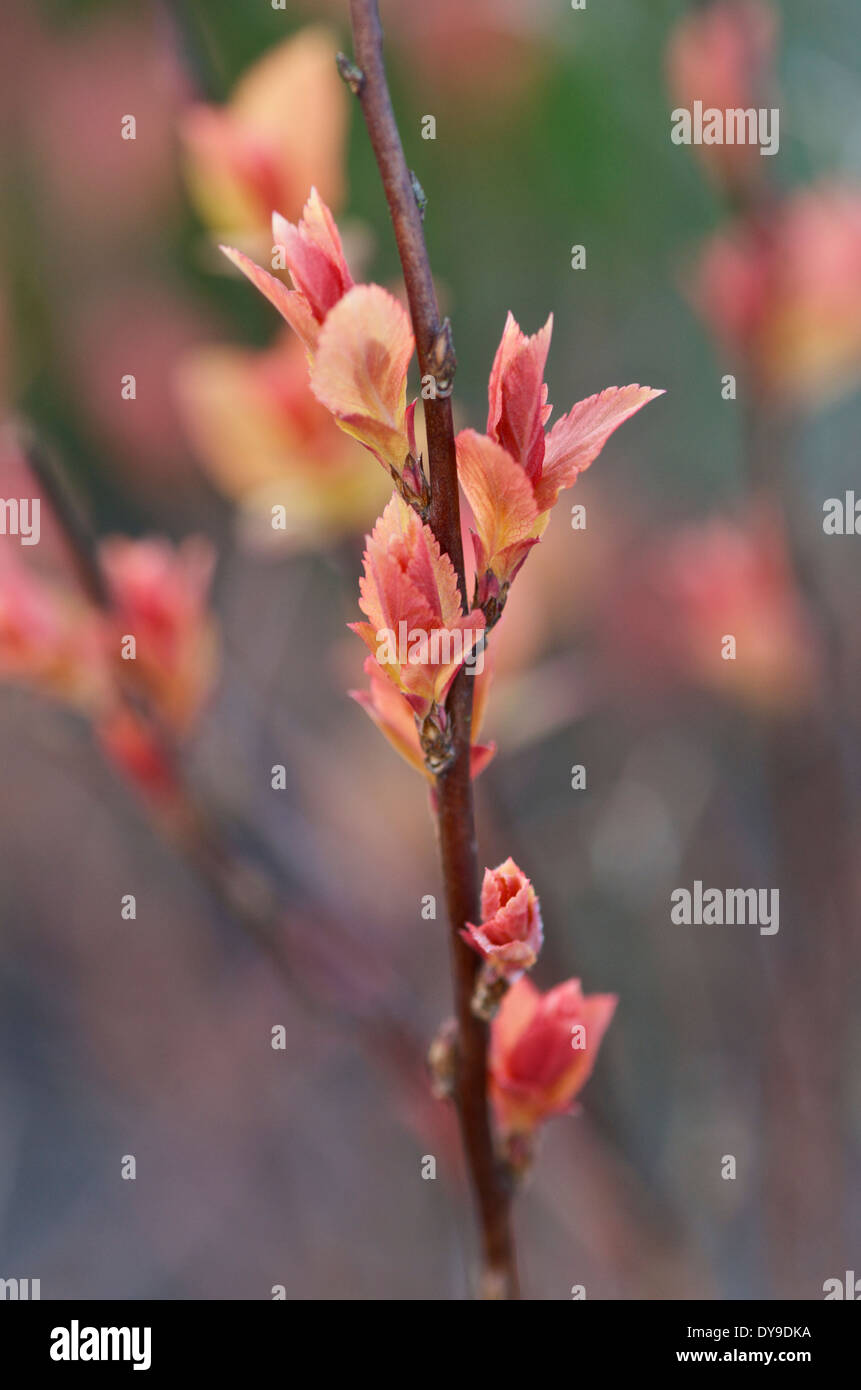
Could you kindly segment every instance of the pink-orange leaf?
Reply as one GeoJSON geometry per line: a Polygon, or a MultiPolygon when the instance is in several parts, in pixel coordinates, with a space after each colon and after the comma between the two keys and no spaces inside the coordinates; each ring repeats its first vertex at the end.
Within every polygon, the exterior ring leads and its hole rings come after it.
{"type": "Polygon", "coordinates": [[[275,211],[272,218],[273,238],[276,246],[283,248],[287,267],[295,287],[306,299],[317,322],[322,323],[327,313],[354,283],[346,262],[340,237],[332,214],[319,195],[316,188],[312,188],[299,223],[294,225],[275,211]]]}
{"type": "Polygon", "coordinates": [[[239,250],[222,245],[220,249],[228,258],[251,282],[277,310],[298,335],[309,352],[313,352],[319,331],[319,326],[304,295],[295,290],[290,290],[273,275],[261,267],[239,250]]]}
{"type": "Polygon", "coordinates": [[[487,434],[506,449],[532,479],[539,476],[544,453],[543,428],[550,411],[547,401],[547,389],[543,379],[552,331],[553,317],[549,316],[544,327],[532,336],[525,335],[509,311],[503,333],[490,374],[487,434]]]}
{"type": "Polygon", "coordinates": [[[312,389],[319,400],[332,412],[342,429],[359,440],[388,468],[400,474],[411,453],[406,403],[407,368],[413,353],[414,340],[406,310],[389,292],[377,285],[361,285],[350,289],[328,314],[322,329],[311,374],[312,389]]]}
{"type": "Polygon", "coordinates": [[[524,470],[501,445],[471,429],[460,431],[456,441],[459,479],[472,509],[478,535],[488,567],[492,567],[493,559],[508,547],[529,539],[538,517],[532,486],[524,470]]]}
{"type": "Polygon", "coordinates": [[[560,491],[572,485],[580,472],[584,471],[597,457],[609,437],[620,425],[663,391],[634,384],[623,387],[610,387],[578,403],[555,423],[547,435],[543,469],[535,488],[536,505],[543,512],[553,506],[560,491]]]}
{"type": "Polygon", "coordinates": [[[275,244],[280,251],[295,288],[291,291],[276,277],[258,265],[241,251],[225,246],[220,248],[282,315],[302,340],[310,360],[316,348],[320,328],[329,311],[353,284],[334,219],[316,189],[312,188],[298,224],[292,224],[275,211],[272,216],[272,231],[275,244]]]}
{"type": "Polygon", "coordinates": [[[432,705],[443,703],[452,678],[476,645],[485,621],[480,612],[463,615],[454,567],[448,556],[442,554],[430,528],[421,522],[416,513],[395,494],[390,501],[368,541],[364,559],[364,574],[360,582],[360,606],[369,621],[352,625],[391,681],[408,697],[416,714],[427,715],[432,705]]]}

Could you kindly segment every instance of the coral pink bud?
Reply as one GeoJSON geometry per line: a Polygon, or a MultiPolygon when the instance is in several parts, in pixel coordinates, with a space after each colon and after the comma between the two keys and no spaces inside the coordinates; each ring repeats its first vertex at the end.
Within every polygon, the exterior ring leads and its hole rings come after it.
{"type": "Polygon", "coordinates": [[[221,250],[273,305],[300,337],[310,358],[315,352],[321,326],[329,311],[353,285],[334,217],[313,187],[299,223],[293,225],[277,213],[273,213],[273,238],[283,257],[295,288],[291,291],[282,282],[243,253],[231,247],[221,246],[221,250]]]}
{"type": "Polygon", "coordinates": [[[527,337],[509,312],[490,376],[487,434],[468,429],[461,431],[456,440],[458,475],[473,514],[476,581],[474,603],[483,609],[490,629],[502,613],[509,588],[533,546],[540,541],[560,491],[570,487],[599,454],[607,440],[618,427],[662,391],[636,385],[609,388],[578,403],[545,433],[551,410],[543,377],[552,329],[552,315],[538,333],[527,337]]]}
{"type": "Polygon", "coordinates": [[[544,426],[551,410],[547,402],[548,389],[543,380],[552,331],[552,314],[541,330],[533,336],[525,335],[509,310],[501,341],[490,374],[487,434],[506,449],[531,478],[539,476],[544,455],[544,426]]]}
{"type": "Polygon", "coordinates": [[[274,306],[298,336],[304,346],[313,393],[343,431],[363,444],[392,476],[400,494],[426,518],[431,494],[416,449],[414,420],[415,402],[406,403],[408,368],[415,346],[408,312],[394,296],[378,285],[354,285],[345,259],[335,220],[313,188],[300,222],[293,226],[277,213],[273,214],[273,236],[295,288],[290,288],[237,249],[221,246],[224,253],[274,306]]]}
{"type": "Polygon", "coordinates": [[[481,899],[482,922],[480,926],[469,924],[461,934],[468,943],[481,954],[495,975],[513,981],[534,964],[543,942],[543,930],[539,901],[530,880],[510,857],[495,869],[485,869],[481,899]]]}
{"type": "Polygon", "coordinates": [[[543,1121],[553,1115],[569,1112],[574,1099],[591,1075],[604,1033],[613,1017],[617,1002],[616,995],[583,995],[579,980],[569,980],[543,995],[524,977],[507,992],[492,1026],[489,1062],[491,1095],[497,1124],[504,1140],[529,1134],[543,1121]]]}
{"type": "Polygon", "coordinates": [[[472,661],[483,634],[484,618],[480,612],[463,613],[456,575],[450,558],[442,552],[430,528],[395,494],[378,520],[365,549],[360,606],[368,621],[349,625],[360,636],[389,680],[406,696],[415,714],[423,721],[443,704],[453,678],[464,663],[472,661]]]}
{"type": "Polygon", "coordinates": [[[304,296],[316,321],[322,323],[327,313],[354,284],[345,259],[340,237],[333,215],[313,187],[299,223],[294,225],[278,213],[273,213],[272,227],[275,244],[282,249],[296,290],[304,296]]]}

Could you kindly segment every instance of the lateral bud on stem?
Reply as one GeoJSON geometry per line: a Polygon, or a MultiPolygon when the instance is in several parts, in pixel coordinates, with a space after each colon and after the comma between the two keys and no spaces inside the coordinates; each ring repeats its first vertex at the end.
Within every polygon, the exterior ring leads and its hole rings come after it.
{"type": "Polygon", "coordinates": [[[532,1168],[536,1154],[536,1141],[533,1133],[515,1132],[501,1137],[497,1143],[499,1157],[509,1190],[515,1190],[525,1182],[532,1168]]]}
{"type": "Polygon", "coordinates": [[[457,1065],[457,1040],[458,1032],[456,1020],[451,1017],[442,1023],[428,1050],[427,1061],[431,1076],[431,1090],[435,1099],[452,1099],[455,1093],[457,1065]]]}
{"type": "Polygon", "coordinates": [[[426,766],[429,772],[438,777],[451,766],[455,756],[452,726],[445,709],[434,703],[426,716],[417,719],[420,742],[426,766]]]}
{"type": "Polygon", "coordinates": [[[489,633],[499,621],[503,613],[510,587],[509,583],[500,584],[498,579],[491,571],[487,571],[482,577],[476,576],[476,580],[472,607],[479,608],[484,613],[486,622],[485,633],[489,633]]]}
{"type": "Polygon", "coordinates": [[[413,170],[409,170],[413,193],[422,222],[424,222],[428,201],[427,196],[417,176],[413,170]]]}
{"type": "Polygon", "coordinates": [[[431,498],[430,486],[423,469],[421,458],[416,459],[412,454],[408,454],[400,474],[392,465],[390,472],[397,491],[404,501],[415,510],[424,523],[428,520],[431,498]]]}
{"type": "Polygon", "coordinates": [[[489,1022],[495,1015],[503,998],[510,987],[510,982],[504,976],[499,974],[485,963],[479,974],[471,1004],[473,1014],[482,1021],[489,1022]]]}
{"type": "Polygon", "coordinates": [[[446,316],[433,342],[428,357],[428,366],[436,382],[436,393],[438,397],[448,398],[452,393],[457,363],[450,320],[446,316]]]}
{"type": "Polygon", "coordinates": [[[365,83],[365,75],[362,69],[342,52],[337,52],[335,61],[340,76],[356,97],[360,95],[365,83]]]}

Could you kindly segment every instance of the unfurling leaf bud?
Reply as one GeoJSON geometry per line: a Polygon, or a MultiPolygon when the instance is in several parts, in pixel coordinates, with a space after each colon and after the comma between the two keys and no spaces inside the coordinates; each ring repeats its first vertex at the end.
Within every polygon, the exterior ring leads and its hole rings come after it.
{"type": "Polygon", "coordinates": [[[617,1002],[616,995],[583,995],[579,980],[569,980],[542,995],[527,978],[521,978],[507,993],[492,1024],[489,1061],[491,1098],[503,1150],[511,1149],[516,1137],[529,1136],[548,1117],[569,1112],[573,1101],[591,1074],[604,1033],[613,1017],[617,1002]]]}
{"type": "Polygon", "coordinates": [[[473,1010],[480,1018],[490,1018],[510,985],[535,963],[543,941],[543,928],[539,902],[529,879],[510,857],[495,869],[486,869],[482,889],[482,920],[479,926],[468,924],[461,935],[484,959],[473,1002],[473,1010]]]}

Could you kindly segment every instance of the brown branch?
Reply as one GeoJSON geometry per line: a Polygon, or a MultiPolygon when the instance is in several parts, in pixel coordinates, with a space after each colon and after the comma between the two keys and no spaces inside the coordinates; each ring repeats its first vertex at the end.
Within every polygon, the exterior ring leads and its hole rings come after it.
{"type": "Polygon", "coordinates": [[[21,448],[28,465],[39,483],[59,525],[60,533],[65,542],[70,559],[82,588],[88,598],[96,607],[104,609],[110,606],[109,592],[100,564],[95,536],[90,520],[77,493],[71,485],[53,451],[40,440],[29,426],[19,422],[18,431],[21,448]]]}
{"type": "MultiPolygon", "coordinates": [[[[455,1007],[458,1026],[456,1099],[464,1147],[480,1226],[483,1263],[481,1293],[486,1298],[518,1298],[516,1263],[510,1221],[508,1189],[495,1155],[487,1099],[487,1025],[475,1018],[470,1009],[479,960],[460,938],[460,929],[476,916],[478,904],[478,869],[470,771],[472,688],[469,677],[461,670],[448,699],[454,755],[450,768],[437,779],[438,833],[449,923],[455,1007]]],[[[405,159],[387,84],[382,49],[382,32],[376,0],[350,0],[355,64],[339,59],[341,72],[360,102],[385,191],[403,271],[421,375],[437,381],[436,395],[424,400],[431,490],[429,523],[442,549],[453,561],[464,606],[468,608],[463,557],[455,448],[450,395],[455,362],[448,322],[441,323],[414,183],[405,159]]]]}

